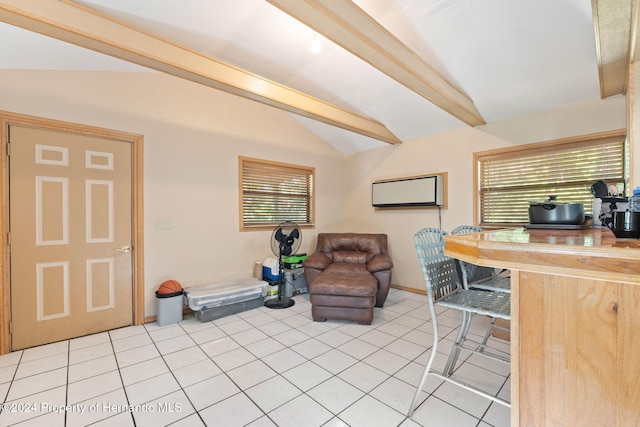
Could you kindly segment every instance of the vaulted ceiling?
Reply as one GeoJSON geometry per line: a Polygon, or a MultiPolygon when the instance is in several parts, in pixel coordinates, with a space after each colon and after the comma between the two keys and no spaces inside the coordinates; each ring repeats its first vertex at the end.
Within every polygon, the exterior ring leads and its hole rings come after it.
{"type": "Polygon", "coordinates": [[[590,99],[625,93],[628,64],[635,61],[637,0],[539,0],[526,2],[509,0],[175,0],[0,0],[0,69],[104,70],[122,72],[163,72],[286,110],[303,124],[345,154],[470,126],[477,126],[494,121],[590,99]]]}

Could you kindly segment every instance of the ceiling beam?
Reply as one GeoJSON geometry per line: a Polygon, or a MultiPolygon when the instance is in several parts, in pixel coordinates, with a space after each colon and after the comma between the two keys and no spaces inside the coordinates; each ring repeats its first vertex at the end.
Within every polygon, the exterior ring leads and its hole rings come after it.
{"type": "Polygon", "coordinates": [[[632,0],[631,22],[630,37],[630,48],[629,46],[630,54],[630,63],[637,62],[640,58],[640,0],[632,0]]]}
{"type": "Polygon", "coordinates": [[[266,0],[272,4],[365,61],[390,77],[465,123],[472,126],[486,124],[472,100],[464,93],[449,82],[434,68],[350,0],[266,0]]]}
{"type": "Polygon", "coordinates": [[[638,1],[626,0],[592,0],[592,12],[596,46],[596,52],[600,85],[601,98],[626,93],[628,74],[628,66],[633,59],[632,52],[635,41],[635,35],[636,18],[633,11],[638,5],[632,6],[638,1]]]}
{"type": "Polygon", "coordinates": [[[179,77],[275,107],[391,144],[398,144],[402,142],[380,122],[344,109],[200,53],[128,25],[102,13],[67,0],[0,0],[0,21],[152,69],[179,77]]]}

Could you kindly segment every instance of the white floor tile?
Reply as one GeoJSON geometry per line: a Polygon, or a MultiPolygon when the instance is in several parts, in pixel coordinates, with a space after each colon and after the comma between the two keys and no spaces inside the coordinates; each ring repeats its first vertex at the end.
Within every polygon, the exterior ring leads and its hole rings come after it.
{"type": "Polygon", "coordinates": [[[384,347],[384,351],[385,350],[398,355],[402,357],[410,360],[414,359],[424,352],[424,346],[416,344],[410,341],[401,338],[397,340],[384,347]]]}
{"type": "Polygon", "coordinates": [[[126,392],[130,404],[135,405],[146,403],[172,393],[180,389],[179,385],[171,373],[166,373],[161,375],[126,386],[126,392]]]}
{"type": "Polygon", "coordinates": [[[333,414],[306,395],[301,395],[289,402],[284,406],[280,406],[272,411],[269,415],[279,427],[297,427],[302,426],[309,427],[322,426],[332,418],[333,414]]]}
{"type": "Polygon", "coordinates": [[[142,334],[118,339],[114,339],[112,342],[113,346],[115,352],[118,353],[130,350],[136,348],[142,347],[153,344],[153,342],[148,334],[142,334]]]}
{"type": "Polygon", "coordinates": [[[120,372],[123,384],[127,386],[147,379],[164,374],[169,372],[169,369],[164,361],[160,356],[152,359],[122,368],[120,372]]]}
{"type": "Polygon", "coordinates": [[[397,338],[389,334],[376,330],[372,330],[358,337],[362,340],[378,347],[382,348],[397,339],[397,338]]]}
{"type": "Polygon", "coordinates": [[[117,329],[109,331],[109,334],[112,340],[116,340],[124,338],[147,333],[147,329],[142,325],[138,325],[136,326],[130,326],[117,329]]]}
{"type": "Polygon", "coordinates": [[[287,371],[282,374],[287,380],[303,391],[306,391],[332,377],[332,374],[328,371],[324,369],[312,362],[306,362],[292,369],[287,371]]]}
{"type": "Polygon", "coordinates": [[[0,367],[4,367],[17,365],[20,361],[22,357],[23,353],[23,350],[19,350],[21,351],[18,351],[2,355],[0,355],[0,367]]]}
{"type": "Polygon", "coordinates": [[[116,353],[117,362],[120,367],[121,368],[152,359],[160,355],[156,348],[152,343],[147,345],[116,353]]]}
{"type": "Polygon", "coordinates": [[[294,329],[291,329],[273,336],[273,338],[281,343],[286,346],[289,347],[307,340],[311,337],[301,332],[294,329]]]}
{"type": "Polygon", "coordinates": [[[4,402],[11,384],[10,382],[6,382],[8,383],[0,384],[0,402],[4,402]]]}
{"type": "Polygon", "coordinates": [[[19,399],[52,389],[55,389],[66,384],[67,380],[67,368],[66,367],[25,378],[13,381],[10,387],[6,400],[11,401],[19,399]]]}
{"type": "Polygon", "coordinates": [[[297,330],[311,337],[316,337],[327,332],[332,330],[323,323],[325,322],[318,322],[310,321],[297,327],[297,330]]]}
{"type": "Polygon", "coordinates": [[[82,348],[76,350],[72,350],[69,355],[69,364],[71,365],[84,362],[95,359],[114,354],[111,342],[104,343],[82,348]]]}
{"type": "Polygon", "coordinates": [[[269,337],[269,338],[246,345],[245,348],[258,358],[262,358],[269,355],[277,352],[286,348],[283,344],[269,337]]]}
{"type": "Polygon", "coordinates": [[[81,413],[77,411],[67,413],[67,427],[78,426],[84,426],[110,418],[119,413],[123,413],[124,408],[128,407],[128,402],[123,387],[114,391],[94,397],[84,401],[78,402],[77,407],[83,406],[84,412],[81,413]]]}
{"type": "Polygon", "coordinates": [[[264,357],[262,359],[266,364],[278,373],[282,373],[292,369],[297,366],[307,361],[306,358],[294,351],[288,348],[284,348],[284,349],[264,357]]]}
{"type": "Polygon", "coordinates": [[[391,377],[371,391],[369,394],[373,397],[391,407],[400,413],[405,414],[409,411],[410,399],[407,399],[408,396],[413,397],[416,388],[394,377],[391,377]]]}
{"type": "Polygon", "coordinates": [[[423,426],[444,427],[456,426],[457,427],[473,427],[477,425],[479,420],[465,412],[435,397],[430,397],[416,409],[412,417],[413,420],[423,426]]]}
{"type": "Polygon", "coordinates": [[[233,339],[239,344],[243,346],[246,346],[252,343],[263,340],[270,337],[264,333],[256,328],[252,328],[244,331],[242,331],[233,335],[233,339]]]}
{"type": "Polygon", "coordinates": [[[247,389],[277,375],[277,374],[271,367],[260,360],[255,360],[239,367],[226,372],[227,374],[238,387],[243,390],[247,389]]]}
{"type": "MultiPolygon", "coordinates": [[[[339,417],[350,426],[355,427],[365,426],[372,427],[379,427],[396,426],[400,424],[405,417],[405,415],[398,412],[377,400],[369,396],[365,396],[339,414],[339,417]]],[[[455,423],[450,425],[458,427],[455,423]]]]}
{"type": "MultiPolygon", "coordinates": [[[[91,414],[66,413],[66,426],[153,426],[170,424],[174,426],[239,425],[257,427],[290,426],[359,427],[399,425],[403,427],[452,426],[502,427],[509,425],[511,410],[430,376],[420,396],[420,405],[411,420],[405,416],[432,347],[432,327],[426,308],[426,296],[393,289],[384,308],[375,308],[372,326],[337,320],[313,323],[308,295],[297,296],[295,305],[287,310],[273,310],[263,307],[203,323],[188,314],[181,322],[161,327],[156,323],[127,327],[0,356],[0,398],[17,402],[94,405],[91,414]]],[[[461,356],[456,375],[475,385],[488,389],[506,399],[510,397],[509,366],[486,361],[465,351],[461,356]]],[[[442,370],[457,331],[459,312],[439,309],[445,325],[440,331],[440,340],[433,368],[442,370]]],[[[0,425],[64,425],[65,417],[51,411],[29,414],[0,413],[0,425]]],[[[475,333],[482,333],[484,325],[473,326],[475,333]]],[[[498,342],[507,351],[510,344],[498,342]]]]}
{"type": "Polygon", "coordinates": [[[223,373],[214,362],[207,358],[198,362],[176,369],[172,370],[173,374],[183,389],[189,386],[220,374],[223,373]]]}
{"type": "Polygon", "coordinates": [[[278,427],[274,422],[265,415],[254,421],[248,424],[247,423],[247,427],[278,427]]]}
{"type": "Polygon", "coordinates": [[[15,405],[9,405],[8,410],[3,410],[0,414],[0,425],[7,426],[33,418],[39,417],[56,411],[53,409],[65,405],[66,387],[60,385],[59,387],[51,388],[44,391],[32,394],[19,396],[16,400],[8,399],[8,403],[15,403],[15,405]]]}
{"type": "Polygon", "coordinates": [[[276,376],[253,387],[244,392],[266,413],[270,412],[300,395],[301,391],[281,376],[276,376]]]}
{"type": "Polygon", "coordinates": [[[72,404],[87,400],[97,396],[111,392],[122,388],[123,387],[119,372],[115,371],[111,371],[106,373],[87,378],[73,383],[68,384],[67,393],[67,403],[72,404]]]}
{"type": "Polygon", "coordinates": [[[131,413],[126,412],[124,413],[117,413],[110,417],[106,418],[91,425],[93,427],[131,427],[135,426],[131,413]]]}
{"type": "Polygon", "coordinates": [[[322,342],[331,347],[334,348],[338,347],[352,340],[353,336],[339,330],[333,329],[323,334],[316,336],[317,340],[322,342]]]}
{"type": "Polygon", "coordinates": [[[187,334],[175,337],[154,343],[161,354],[165,355],[191,347],[195,346],[196,344],[187,334]]]}
{"type": "Polygon", "coordinates": [[[243,319],[238,319],[231,322],[220,324],[218,324],[219,328],[224,332],[229,335],[236,334],[236,333],[252,329],[253,327],[251,324],[243,319]]]}
{"type": "Polygon", "coordinates": [[[411,362],[409,360],[391,352],[382,349],[367,357],[363,361],[381,370],[390,375],[393,375],[405,366],[411,362]]]}
{"type": "Polygon", "coordinates": [[[363,359],[370,355],[379,350],[379,348],[373,345],[359,339],[353,339],[339,346],[338,350],[351,356],[359,360],[363,359]]]}
{"type": "Polygon", "coordinates": [[[116,362],[115,355],[111,354],[100,358],[89,360],[85,362],[70,365],[68,369],[68,382],[71,383],[97,375],[112,371],[116,371],[118,367],[116,362]]]}
{"type": "Polygon", "coordinates": [[[172,353],[163,356],[163,358],[171,370],[176,370],[193,364],[209,358],[202,349],[197,347],[190,347],[190,348],[182,350],[172,353]]]}
{"type": "Polygon", "coordinates": [[[231,338],[225,335],[224,337],[205,343],[200,345],[201,349],[210,357],[215,357],[233,350],[240,348],[240,345],[231,338]]]}
{"type": "Polygon", "coordinates": [[[395,317],[393,322],[389,322],[382,325],[377,328],[378,331],[386,333],[397,338],[399,338],[410,332],[413,328],[404,325],[400,323],[395,321],[395,317]]]}
{"type": "Polygon", "coordinates": [[[484,416],[482,420],[490,425],[496,427],[510,427],[510,416],[511,412],[509,408],[503,405],[493,402],[484,416]]]}
{"type": "Polygon", "coordinates": [[[66,367],[68,364],[68,355],[66,352],[25,362],[21,362],[15,374],[15,379],[23,378],[60,368],[66,367]]]}
{"type": "Polygon", "coordinates": [[[338,350],[332,350],[313,359],[312,361],[331,373],[336,374],[343,371],[358,362],[358,360],[338,350]]]}
{"type": "Polygon", "coordinates": [[[363,362],[360,362],[337,374],[339,377],[366,393],[368,393],[391,376],[370,365],[363,362]]]}
{"type": "Polygon", "coordinates": [[[270,322],[257,326],[259,330],[269,336],[273,337],[279,334],[292,330],[292,328],[281,321],[277,320],[270,316],[267,316],[270,318],[270,322]]]}
{"type": "Polygon", "coordinates": [[[364,325],[353,322],[342,322],[334,325],[336,330],[340,332],[348,335],[352,337],[358,337],[366,333],[371,331],[373,328],[369,325],[364,325]]]}
{"type": "Polygon", "coordinates": [[[18,367],[17,363],[16,365],[12,365],[1,367],[0,368],[0,384],[10,383],[13,379],[18,367]]]}
{"type": "Polygon", "coordinates": [[[195,409],[199,411],[207,407],[230,397],[240,392],[240,390],[224,373],[197,383],[184,389],[195,409]]]}
{"type": "Polygon", "coordinates": [[[194,414],[179,420],[172,424],[171,423],[171,427],[205,427],[205,425],[198,414],[194,414]]]}
{"type": "Polygon", "coordinates": [[[218,327],[208,322],[208,327],[203,329],[198,329],[196,332],[190,333],[191,338],[198,344],[203,344],[215,341],[227,337],[227,335],[218,327]]]}
{"type": "Polygon", "coordinates": [[[182,419],[191,414],[196,413],[184,392],[180,390],[152,401],[148,402],[146,406],[149,410],[132,411],[136,427],[154,427],[168,425],[174,422],[182,419]]]}
{"type": "Polygon", "coordinates": [[[110,337],[108,332],[103,332],[72,339],[71,339],[69,343],[69,350],[72,351],[91,346],[110,342],[110,337]]]}
{"type": "Polygon", "coordinates": [[[21,359],[21,363],[31,361],[45,357],[57,355],[63,353],[68,353],[69,349],[69,341],[62,341],[53,343],[27,349],[23,350],[22,358],[21,359]]]}
{"type": "Polygon", "coordinates": [[[178,324],[173,325],[162,328],[149,330],[149,334],[152,340],[156,343],[161,341],[186,335],[186,333],[182,327],[178,324]]]}
{"type": "Polygon", "coordinates": [[[241,347],[219,355],[211,358],[223,371],[228,371],[257,359],[250,352],[241,347]]]}
{"type": "Polygon", "coordinates": [[[43,426],[52,427],[65,427],[69,424],[65,424],[65,414],[58,412],[52,412],[35,418],[31,418],[23,422],[19,423],[19,427],[39,427],[43,426]]]}
{"type": "Polygon", "coordinates": [[[310,390],[306,393],[317,402],[334,414],[338,414],[359,399],[364,396],[364,392],[337,377],[333,377],[310,390]]]}
{"type": "Polygon", "coordinates": [[[211,426],[223,426],[227,427],[244,426],[261,418],[263,415],[262,411],[241,392],[229,398],[200,411],[200,414],[206,425],[211,426]]]}
{"type": "Polygon", "coordinates": [[[291,348],[292,350],[301,355],[307,359],[312,359],[331,350],[333,348],[314,338],[310,338],[310,339],[294,345],[291,348]]]}
{"type": "Polygon", "coordinates": [[[300,315],[294,315],[296,316],[291,316],[286,318],[281,321],[286,324],[292,328],[299,330],[301,326],[312,323],[312,320],[307,317],[308,316],[300,315]]]}

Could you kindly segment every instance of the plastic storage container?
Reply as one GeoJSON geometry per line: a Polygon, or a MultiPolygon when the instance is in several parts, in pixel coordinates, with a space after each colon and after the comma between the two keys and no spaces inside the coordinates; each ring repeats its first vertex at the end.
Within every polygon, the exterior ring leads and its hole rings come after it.
{"type": "Polygon", "coordinates": [[[201,321],[208,321],[264,305],[264,300],[266,293],[267,283],[261,280],[254,278],[242,279],[186,288],[184,292],[187,303],[190,309],[194,311],[197,319],[201,321]]]}
{"type": "Polygon", "coordinates": [[[301,294],[307,293],[307,288],[306,279],[304,275],[304,268],[297,268],[293,269],[284,269],[285,287],[285,295],[283,296],[289,297],[301,294]]]}

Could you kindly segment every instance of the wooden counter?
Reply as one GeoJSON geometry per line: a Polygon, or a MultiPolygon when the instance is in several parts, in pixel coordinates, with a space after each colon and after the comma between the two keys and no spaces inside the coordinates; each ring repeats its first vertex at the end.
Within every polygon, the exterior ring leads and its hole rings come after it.
{"type": "Polygon", "coordinates": [[[445,254],[480,265],[512,269],[511,336],[511,426],[640,426],[640,239],[618,239],[607,229],[596,228],[583,230],[545,230],[520,228],[463,235],[447,236],[445,254]]]}

